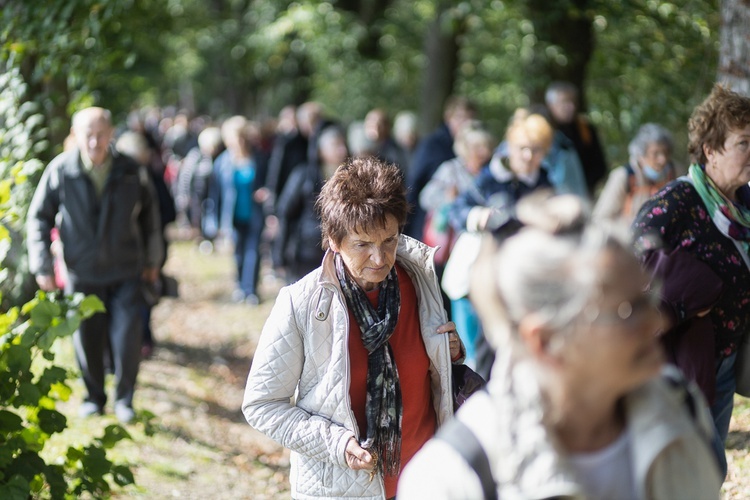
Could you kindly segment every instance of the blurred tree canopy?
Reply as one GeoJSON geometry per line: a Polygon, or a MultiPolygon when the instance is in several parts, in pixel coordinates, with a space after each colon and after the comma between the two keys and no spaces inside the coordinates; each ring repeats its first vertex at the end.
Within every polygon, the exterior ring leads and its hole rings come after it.
{"type": "Polygon", "coordinates": [[[721,38],[719,59],[718,80],[727,84],[736,91],[750,96],[750,39],[748,35],[748,28],[750,24],[750,3],[743,0],[723,0],[721,6],[721,38]]]}
{"type": "Polygon", "coordinates": [[[707,94],[717,75],[720,18],[718,0],[684,0],[678,3],[660,0],[555,0],[296,0],[71,0],[1,1],[0,58],[8,65],[19,68],[29,87],[28,98],[42,104],[50,131],[51,148],[61,143],[71,111],[91,102],[111,108],[119,118],[136,105],[172,105],[215,117],[238,113],[261,118],[275,115],[283,105],[311,99],[322,101],[330,113],[345,122],[362,118],[368,109],[379,105],[394,113],[405,108],[419,112],[423,130],[431,129],[440,119],[443,101],[451,92],[467,95],[479,103],[482,117],[500,136],[513,108],[539,101],[547,84],[554,79],[567,79],[581,86],[584,105],[599,128],[613,165],[626,159],[626,145],[639,125],[652,120],[671,128],[681,146],[689,111],[707,94]]]}

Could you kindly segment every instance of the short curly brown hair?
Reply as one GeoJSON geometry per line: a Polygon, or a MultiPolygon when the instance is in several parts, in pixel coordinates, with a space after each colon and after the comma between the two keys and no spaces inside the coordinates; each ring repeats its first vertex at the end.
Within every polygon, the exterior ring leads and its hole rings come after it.
{"type": "Polygon", "coordinates": [[[743,128],[750,124],[750,98],[734,92],[724,85],[716,84],[707,98],[695,108],[688,122],[688,131],[689,137],[688,150],[692,161],[705,165],[707,160],[703,147],[707,146],[713,150],[720,152],[724,150],[724,144],[730,132],[743,128]]]}
{"type": "Polygon", "coordinates": [[[339,246],[345,237],[350,231],[365,232],[380,223],[385,228],[387,215],[395,217],[401,231],[405,225],[409,210],[409,205],[406,198],[406,189],[402,171],[395,165],[386,163],[374,157],[349,158],[344,164],[340,165],[333,175],[324,185],[316,201],[316,209],[321,220],[322,242],[323,249],[327,249],[331,241],[339,246]]]}

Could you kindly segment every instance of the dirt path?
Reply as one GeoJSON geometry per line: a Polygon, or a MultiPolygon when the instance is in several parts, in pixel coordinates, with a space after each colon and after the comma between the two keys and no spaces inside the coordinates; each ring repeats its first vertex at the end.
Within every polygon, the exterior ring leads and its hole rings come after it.
{"type": "Polygon", "coordinates": [[[155,309],[153,315],[154,333],[157,345],[152,358],[142,364],[135,404],[137,408],[153,412],[157,432],[151,437],[135,438],[138,446],[136,476],[139,487],[135,495],[149,498],[232,499],[289,499],[288,471],[289,465],[288,452],[247,425],[240,410],[245,382],[260,331],[272,305],[278,285],[268,278],[262,284],[261,297],[266,299],[259,307],[231,303],[233,272],[231,257],[226,250],[202,255],[192,243],[176,242],[171,245],[166,272],[179,280],[180,299],[165,299],[155,309]]]}
{"type": "MultiPolygon", "coordinates": [[[[164,299],[154,310],[153,324],[158,345],[152,358],[143,363],[135,402],[137,409],[151,411],[156,431],[152,436],[146,436],[138,425],[133,431],[134,443],[124,445],[121,454],[133,464],[139,487],[123,496],[148,498],[227,499],[288,499],[290,495],[288,481],[289,459],[288,452],[247,425],[240,411],[245,380],[262,326],[269,312],[279,285],[266,272],[259,292],[264,301],[257,307],[234,304],[230,299],[233,281],[232,257],[226,249],[209,254],[200,253],[194,243],[176,242],[171,245],[166,271],[180,281],[180,299],[164,299]]],[[[750,400],[738,398],[728,444],[730,472],[724,487],[724,499],[750,499],[750,465],[746,451],[750,443],[750,400]]]]}

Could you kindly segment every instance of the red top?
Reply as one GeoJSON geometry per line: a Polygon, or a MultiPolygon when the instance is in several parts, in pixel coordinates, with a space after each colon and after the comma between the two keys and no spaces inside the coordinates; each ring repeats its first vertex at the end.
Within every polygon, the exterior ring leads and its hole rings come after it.
{"type": "MultiPolygon", "coordinates": [[[[395,330],[389,341],[393,351],[399,377],[402,394],[403,409],[401,455],[401,470],[416,453],[436,432],[437,420],[433,404],[429,371],[430,364],[421,334],[416,291],[410,277],[400,266],[396,264],[401,296],[401,306],[395,330]]],[[[349,354],[351,362],[351,383],[349,391],[353,410],[359,429],[360,437],[365,437],[367,425],[365,410],[368,355],[361,339],[361,332],[356,320],[350,310],[349,354]]],[[[395,497],[398,477],[385,476],[386,498],[395,497]]],[[[372,305],[377,308],[379,289],[366,293],[372,305]]]]}

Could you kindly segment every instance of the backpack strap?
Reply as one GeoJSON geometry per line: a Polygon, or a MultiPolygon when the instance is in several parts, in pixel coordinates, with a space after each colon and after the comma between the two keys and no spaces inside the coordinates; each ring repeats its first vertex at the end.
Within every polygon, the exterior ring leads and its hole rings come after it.
{"type": "Polygon", "coordinates": [[[481,484],[485,500],[497,500],[497,493],[496,484],[493,478],[488,457],[485,451],[474,433],[462,422],[458,419],[454,418],[442,427],[435,437],[447,443],[458,452],[461,456],[471,467],[477,475],[481,484]]]}
{"type": "Polygon", "coordinates": [[[672,388],[679,391],[682,401],[692,420],[696,421],[698,418],[698,404],[694,396],[689,387],[688,382],[681,373],[671,370],[665,369],[662,373],[663,377],[672,388]]]}
{"type": "Polygon", "coordinates": [[[662,377],[673,390],[678,391],[679,397],[684,407],[687,411],[699,434],[711,449],[712,443],[714,428],[705,404],[700,398],[698,390],[694,383],[687,380],[682,372],[676,367],[672,365],[668,365],[662,371],[662,377]]]}

